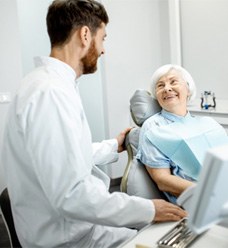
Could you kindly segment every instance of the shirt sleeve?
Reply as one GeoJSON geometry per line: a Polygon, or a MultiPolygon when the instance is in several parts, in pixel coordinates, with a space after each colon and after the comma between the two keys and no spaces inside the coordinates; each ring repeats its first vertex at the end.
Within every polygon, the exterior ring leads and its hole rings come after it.
{"type": "Polygon", "coordinates": [[[93,145],[93,155],[94,163],[97,165],[103,165],[115,162],[118,160],[119,156],[117,151],[118,147],[118,144],[116,139],[111,139],[109,140],[105,140],[99,143],[100,142],[94,142],[93,145]]]}
{"type": "Polygon", "coordinates": [[[153,124],[150,122],[145,122],[142,127],[140,131],[139,144],[136,157],[140,162],[149,167],[154,168],[170,168],[171,166],[170,167],[171,162],[169,158],[167,157],[158,149],[151,143],[147,137],[147,132],[152,132],[153,128],[153,124]]]}

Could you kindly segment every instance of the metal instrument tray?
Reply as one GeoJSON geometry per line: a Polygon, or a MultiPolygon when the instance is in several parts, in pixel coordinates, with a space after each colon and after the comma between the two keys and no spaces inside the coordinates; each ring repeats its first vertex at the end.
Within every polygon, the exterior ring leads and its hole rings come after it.
{"type": "Polygon", "coordinates": [[[184,248],[189,246],[199,235],[198,235],[194,233],[188,228],[187,223],[187,218],[185,218],[183,219],[176,224],[178,225],[175,226],[160,239],[157,242],[157,247],[162,248],[184,248]]]}

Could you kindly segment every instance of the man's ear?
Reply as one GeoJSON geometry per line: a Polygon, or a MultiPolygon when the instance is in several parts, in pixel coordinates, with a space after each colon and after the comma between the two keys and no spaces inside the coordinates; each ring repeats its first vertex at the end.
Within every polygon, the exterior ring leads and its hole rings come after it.
{"type": "Polygon", "coordinates": [[[91,39],[91,32],[88,26],[84,26],[80,29],[80,33],[79,33],[81,41],[83,45],[83,46],[87,47],[86,46],[90,45],[91,39]]]}

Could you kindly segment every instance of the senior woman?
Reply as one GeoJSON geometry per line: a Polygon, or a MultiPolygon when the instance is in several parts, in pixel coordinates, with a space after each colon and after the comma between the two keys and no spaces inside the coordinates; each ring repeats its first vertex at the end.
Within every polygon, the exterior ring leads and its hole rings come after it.
{"type": "Polygon", "coordinates": [[[144,123],[140,131],[139,148],[136,156],[145,166],[151,177],[156,183],[159,189],[164,192],[170,202],[175,203],[178,196],[188,187],[194,184],[197,180],[205,154],[206,150],[210,148],[228,143],[226,132],[218,123],[211,118],[207,117],[196,117],[191,115],[187,108],[188,102],[194,99],[196,93],[196,89],[194,81],[191,75],[183,67],[176,65],[169,64],[163,66],[156,70],[152,77],[152,85],[151,89],[152,95],[158,102],[162,109],[160,112],[147,119],[144,123]]]}

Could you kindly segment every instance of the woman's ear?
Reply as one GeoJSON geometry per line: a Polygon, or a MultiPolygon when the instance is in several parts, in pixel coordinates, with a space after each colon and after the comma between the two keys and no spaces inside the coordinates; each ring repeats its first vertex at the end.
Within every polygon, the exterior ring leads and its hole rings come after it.
{"type": "Polygon", "coordinates": [[[80,29],[80,33],[79,33],[81,41],[83,45],[84,47],[85,45],[85,47],[90,45],[91,39],[91,32],[88,26],[84,26],[80,29]]]}
{"type": "Polygon", "coordinates": [[[187,81],[187,100],[188,102],[191,97],[191,94],[189,86],[189,83],[187,81]]]}

